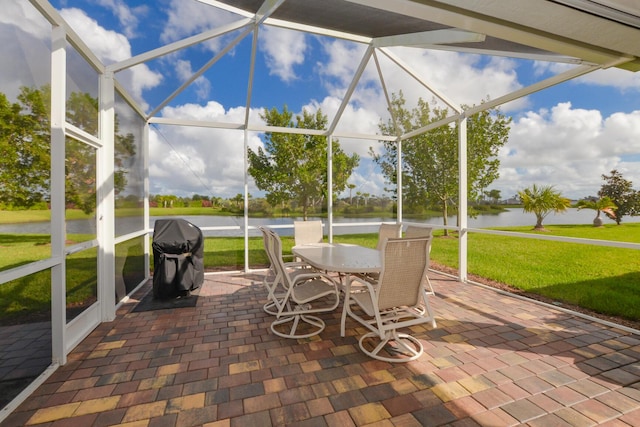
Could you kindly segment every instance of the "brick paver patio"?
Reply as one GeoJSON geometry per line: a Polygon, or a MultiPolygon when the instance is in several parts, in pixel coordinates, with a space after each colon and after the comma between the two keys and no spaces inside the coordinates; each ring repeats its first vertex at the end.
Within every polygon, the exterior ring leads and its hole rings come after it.
{"type": "MultiPolygon", "coordinates": [[[[195,307],[132,313],[135,300],[120,308],[116,321],[102,324],[70,354],[69,361],[2,423],[2,427],[31,426],[252,426],[501,426],[521,425],[538,426],[640,426],[640,337],[630,329],[604,324],[478,286],[461,284],[445,276],[430,275],[437,295],[431,299],[439,327],[416,327],[412,333],[423,341],[426,352],[419,360],[400,365],[374,361],[361,353],[356,342],[362,330],[349,320],[347,337],[339,337],[339,311],[322,315],[328,327],[313,339],[295,341],[275,337],[268,328],[272,318],[261,309],[266,297],[260,273],[208,275],[195,307]]],[[[151,289],[147,284],[138,298],[151,289]]]]}

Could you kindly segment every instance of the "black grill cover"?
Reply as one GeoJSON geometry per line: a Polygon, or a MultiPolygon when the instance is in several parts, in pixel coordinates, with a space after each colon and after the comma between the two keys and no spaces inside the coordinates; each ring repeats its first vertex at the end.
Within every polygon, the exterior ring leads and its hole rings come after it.
{"type": "Polygon", "coordinates": [[[202,232],[197,226],[183,219],[161,219],[155,221],[152,247],[154,259],[153,296],[157,299],[165,299],[188,295],[191,291],[200,287],[204,280],[204,266],[203,262],[204,246],[204,240],[202,232]]]}

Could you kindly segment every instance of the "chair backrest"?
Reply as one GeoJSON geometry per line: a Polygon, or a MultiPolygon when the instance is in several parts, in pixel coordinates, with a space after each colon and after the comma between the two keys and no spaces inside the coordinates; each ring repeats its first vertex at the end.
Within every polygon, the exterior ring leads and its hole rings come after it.
{"type": "Polygon", "coordinates": [[[263,238],[263,242],[264,248],[268,255],[268,242],[269,238],[268,229],[262,226],[259,226],[258,228],[262,234],[263,238]]]}
{"type": "Polygon", "coordinates": [[[269,254],[272,267],[277,276],[282,280],[282,284],[285,288],[289,288],[290,277],[289,276],[282,257],[282,243],[278,234],[273,230],[267,230],[269,239],[268,240],[269,254]]]}
{"type": "Polygon", "coordinates": [[[261,227],[258,227],[261,232],[263,236],[263,241],[264,249],[267,254],[268,259],[270,263],[270,268],[273,269],[273,263],[271,249],[272,245],[271,241],[272,237],[271,234],[271,230],[268,229],[264,227],[260,226],[261,227]]]}
{"type": "Polygon", "coordinates": [[[314,220],[312,221],[294,221],[294,241],[296,246],[301,245],[315,243],[319,243],[323,241],[323,228],[322,221],[318,220],[314,220]]]}
{"type": "Polygon", "coordinates": [[[392,224],[390,223],[382,223],[379,228],[377,247],[378,250],[381,251],[387,239],[394,238],[400,238],[402,231],[402,223],[396,223],[392,224]]]}
{"type": "Polygon", "coordinates": [[[273,230],[264,227],[260,227],[261,232],[263,233],[263,237],[264,247],[268,257],[271,264],[271,269],[277,274],[281,273],[278,270],[279,264],[284,272],[285,269],[284,262],[282,258],[282,244],[278,234],[273,230]]]}
{"type": "Polygon", "coordinates": [[[423,280],[427,273],[429,262],[429,246],[431,241],[431,237],[422,237],[418,238],[392,238],[387,240],[383,248],[382,267],[378,283],[378,310],[385,310],[393,307],[410,306],[418,305],[421,301],[421,292],[423,288],[423,280]]]}
{"type": "Polygon", "coordinates": [[[432,237],[432,233],[433,229],[430,227],[416,226],[410,225],[406,227],[405,236],[407,238],[428,237],[432,237]]]}

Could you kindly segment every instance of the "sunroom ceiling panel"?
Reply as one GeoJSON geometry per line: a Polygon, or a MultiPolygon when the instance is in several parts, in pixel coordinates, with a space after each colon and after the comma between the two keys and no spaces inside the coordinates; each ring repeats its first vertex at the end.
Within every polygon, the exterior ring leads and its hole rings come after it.
{"type": "MultiPolygon", "coordinates": [[[[640,17],[636,16],[639,7],[631,0],[408,0],[285,0],[270,17],[279,20],[337,31],[363,37],[376,38],[454,28],[480,33],[486,36],[483,42],[456,44],[439,44],[441,48],[482,53],[512,55],[517,57],[540,56],[562,60],[569,58],[593,63],[608,64],[620,58],[633,59],[640,56],[640,17]],[[425,9],[425,13],[413,13],[420,8],[425,9]]],[[[255,14],[266,0],[219,0],[217,1],[255,14]]],[[[635,64],[626,64],[626,68],[633,69],[640,68],[640,63],[636,60],[635,64]]]]}

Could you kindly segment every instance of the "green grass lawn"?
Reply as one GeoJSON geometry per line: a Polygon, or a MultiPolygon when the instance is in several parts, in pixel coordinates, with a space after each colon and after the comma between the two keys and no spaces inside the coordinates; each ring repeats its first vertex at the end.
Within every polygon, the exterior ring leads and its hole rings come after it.
{"type": "MultiPolygon", "coordinates": [[[[638,250],[608,247],[482,234],[470,234],[469,239],[468,264],[469,274],[506,284],[523,291],[541,295],[559,302],[578,306],[604,314],[640,321],[640,254],[638,250]]],[[[602,228],[587,226],[566,225],[550,226],[546,234],[602,240],[640,242],[640,224],[608,225],[602,228]]],[[[437,263],[454,268],[458,267],[458,255],[457,238],[436,238],[433,244],[432,259],[437,263]]],[[[513,227],[508,230],[523,232],[532,232],[530,227],[513,227]]]]}
{"type": "MultiPolygon", "coordinates": [[[[527,292],[535,293],[562,303],[577,305],[600,313],[640,321],[640,252],[630,249],[606,247],[504,236],[472,233],[469,237],[469,274],[509,285],[527,292]]],[[[0,320],[20,314],[41,310],[49,305],[48,274],[40,274],[0,286],[0,320]]],[[[0,234],[0,270],[50,257],[49,235],[20,235],[0,234]]],[[[640,223],[631,223],[618,226],[612,224],[598,229],[588,225],[550,225],[545,235],[566,236],[602,240],[640,242],[640,223]]],[[[226,269],[235,270],[244,268],[244,238],[207,238],[205,242],[205,266],[209,269],[221,270],[226,269]]],[[[79,258],[68,265],[72,269],[66,276],[78,279],[67,284],[71,304],[81,304],[84,299],[93,297],[95,285],[85,270],[95,273],[95,262],[79,258]],[[89,290],[82,290],[83,283],[89,290]]],[[[436,231],[432,246],[431,258],[435,264],[455,268],[458,264],[458,239],[454,236],[445,237],[441,231],[436,231]]],[[[261,238],[249,238],[250,267],[261,267],[268,264],[261,238]]],[[[335,241],[376,247],[377,234],[335,236],[335,241]]],[[[293,238],[284,236],[283,240],[283,252],[289,256],[293,238]]],[[[504,230],[532,233],[531,227],[511,227],[504,230]]],[[[85,236],[75,236],[82,240],[85,236]]]]}

